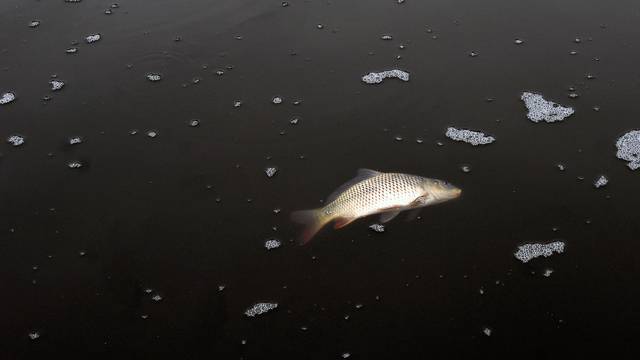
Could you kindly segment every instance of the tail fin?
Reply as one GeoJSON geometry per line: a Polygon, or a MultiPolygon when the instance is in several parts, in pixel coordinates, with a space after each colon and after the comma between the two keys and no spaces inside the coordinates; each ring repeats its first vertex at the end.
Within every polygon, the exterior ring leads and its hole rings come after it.
{"type": "Polygon", "coordinates": [[[321,208],[317,209],[296,211],[291,214],[291,220],[297,223],[305,225],[305,227],[299,237],[299,241],[302,246],[311,240],[315,234],[331,220],[329,216],[325,216],[321,208]]]}

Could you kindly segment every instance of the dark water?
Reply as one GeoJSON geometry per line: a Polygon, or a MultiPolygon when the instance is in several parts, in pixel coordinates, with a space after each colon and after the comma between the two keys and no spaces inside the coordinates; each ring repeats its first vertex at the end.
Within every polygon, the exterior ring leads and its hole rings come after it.
{"type": "Polygon", "coordinates": [[[113,1],[87,0],[81,2],[4,0],[0,4],[0,92],[13,91],[18,99],[0,108],[0,138],[20,133],[27,140],[23,146],[0,145],[0,287],[1,351],[6,359],[49,358],[54,355],[88,355],[95,358],[336,359],[347,355],[356,359],[479,358],[508,354],[523,358],[553,358],[599,350],[632,356],[639,328],[640,175],[615,157],[617,137],[638,127],[640,3],[633,1],[407,1],[400,5],[393,0],[311,1],[239,0],[121,0],[110,16],[103,13],[113,1]],[[382,235],[367,229],[376,219],[361,220],[340,231],[324,230],[308,247],[293,243],[297,229],[288,219],[289,211],[312,207],[362,167],[447,179],[465,190],[462,199],[423,210],[421,221],[393,220],[382,235]],[[531,123],[519,95],[530,90],[577,110],[573,116],[557,124],[531,123]],[[522,264],[512,254],[523,243],[545,243],[555,239],[566,241],[565,253],[522,264]],[[498,138],[496,143],[481,148],[454,142],[443,136],[447,126],[482,130],[498,138]],[[395,68],[411,72],[409,83],[391,79],[375,87],[360,82],[362,74],[395,68]],[[278,309],[253,319],[243,314],[254,302],[278,302],[278,309]],[[263,242],[272,237],[282,240],[283,247],[267,252],[263,242]],[[595,190],[592,180],[604,173],[611,181],[605,188],[595,190]],[[48,82],[54,74],[67,85],[51,93],[48,82]],[[97,32],[102,39],[86,45],[84,37],[97,32]],[[263,172],[270,165],[280,170],[272,179],[263,172]],[[161,73],[162,81],[148,82],[147,73],[161,73]],[[85,142],[71,146],[67,140],[80,135],[85,142]],[[81,161],[83,168],[69,169],[69,161],[81,161]],[[77,54],[64,53],[77,40],[77,54]],[[279,106],[270,102],[275,95],[285,99],[279,106]],[[27,26],[34,18],[42,21],[36,29],[27,26]],[[461,172],[461,164],[471,164],[471,173],[461,172]],[[187,126],[190,119],[200,119],[199,127],[187,126]],[[572,85],[579,98],[566,97],[572,85]]]}

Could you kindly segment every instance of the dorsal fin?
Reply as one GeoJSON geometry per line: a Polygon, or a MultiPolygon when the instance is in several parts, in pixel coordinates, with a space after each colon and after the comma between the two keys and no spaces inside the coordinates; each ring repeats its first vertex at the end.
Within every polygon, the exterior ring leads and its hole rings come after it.
{"type": "Polygon", "coordinates": [[[333,201],[342,193],[347,189],[357,183],[380,174],[382,173],[374,170],[361,168],[362,169],[358,169],[356,177],[350,180],[339,187],[332,193],[329,195],[325,202],[325,204],[331,203],[333,201]]]}

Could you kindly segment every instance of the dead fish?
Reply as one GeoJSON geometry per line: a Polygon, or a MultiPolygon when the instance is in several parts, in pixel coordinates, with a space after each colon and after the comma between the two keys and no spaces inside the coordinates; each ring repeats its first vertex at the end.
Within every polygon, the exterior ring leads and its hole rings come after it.
{"type": "Polygon", "coordinates": [[[291,219],[295,222],[306,225],[300,237],[301,244],[307,243],[321,229],[330,222],[335,221],[334,228],[339,229],[359,218],[374,214],[382,213],[380,220],[383,224],[396,217],[401,211],[420,208],[454,199],[461,195],[462,190],[442,180],[426,178],[418,176],[400,173],[385,173],[367,169],[359,169],[356,177],[335,190],[327,199],[324,207],[310,210],[295,211],[291,215],[291,219]]]}

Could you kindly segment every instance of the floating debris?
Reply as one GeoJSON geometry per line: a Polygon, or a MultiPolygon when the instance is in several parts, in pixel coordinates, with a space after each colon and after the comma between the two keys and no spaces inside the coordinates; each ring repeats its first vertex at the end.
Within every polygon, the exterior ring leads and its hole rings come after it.
{"type": "Polygon", "coordinates": [[[346,353],[342,353],[341,356],[344,359],[350,358],[351,354],[348,352],[344,352],[346,353]]]}
{"type": "Polygon", "coordinates": [[[543,276],[548,277],[552,276],[550,275],[555,271],[552,269],[546,269],[543,274],[543,276]]]}
{"type": "Polygon", "coordinates": [[[381,38],[383,40],[391,40],[393,39],[392,35],[384,34],[386,35],[382,35],[381,38]]]}
{"type": "Polygon", "coordinates": [[[266,241],[264,245],[267,250],[270,250],[278,248],[281,246],[281,241],[277,239],[270,239],[266,241]]]}
{"type": "Polygon", "coordinates": [[[564,107],[550,101],[545,100],[541,95],[528,92],[524,92],[521,97],[525,104],[528,110],[527,117],[533,122],[537,123],[543,120],[549,123],[561,121],[570,116],[574,113],[574,109],[570,107],[564,107]]]}
{"type": "Polygon", "coordinates": [[[299,123],[300,119],[301,118],[295,117],[291,119],[290,122],[291,125],[297,125],[299,123]]]}
{"type": "Polygon", "coordinates": [[[462,130],[451,127],[449,127],[445,135],[449,138],[456,141],[461,141],[475,146],[480,145],[484,145],[492,143],[495,141],[495,137],[485,135],[483,132],[480,132],[463,129],[462,130]]]}
{"type": "Polygon", "coordinates": [[[77,169],[82,167],[84,165],[79,161],[72,161],[67,164],[68,168],[73,169],[77,169]]]}
{"type": "Polygon", "coordinates": [[[30,340],[35,340],[39,339],[41,335],[40,334],[38,331],[33,331],[29,333],[28,336],[30,340]]]}
{"type": "Polygon", "coordinates": [[[74,145],[79,144],[83,142],[83,139],[80,137],[73,137],[68,139],[70,140],[68,141],[69,145],[74,145]]]}
{"type": "Polygon", "coordinates": [[[541,256],[548,257],[556,253],[563,253],[565,245],[565,243],[561,241],[557,241],[546,244],[526,244],[518,247],[518,251],[514,255],[517,259],[524,263],[541,256]]]}
{"type": "Polygon", "coordinates": [[[269,167],[265,169],[265,173],[269,178],[274,177],[278,170],[276,167],[269,167]]]}
{"type": "Polygon", "coordinates": [[[398,69],[394,69],[376,73],[372,72],[362,77],[362,81],[368,84],[378,84],[382,82],[386,78],[397,78],[403,81],[409,81],[409,73],[398,69]]]}
{"type": "Polygon", "coordinates": [[[278,96],[276,96],[272,98],[272,103],[278,105],[276,104],[281,104],[283,101],[282,97],[278,96]]]}
{"type": "Polygon", "coordinates": [[[23,136],[19,135],[12,135],[7,138],[7,142],[15,147],[23,145],[25,141],[25,139],[23,136]]]}
{"type": "Polygon", "coordinates": [[[39,26],[40,25],[40,21],[38,20],[31,20],[33,21],[29,22],[28,26],[31,28],[35,28],[39,26]]]}
{"type": "Polygon", "coordinates": [[[0,97],[0,105],[4,105],[13,102],[16,98],[15,94],[11,92],[5,92],[7,93],[3,93],[0,97]]]}
{"type": "Polygon", "coordinates": [[[235,108],[239,108],[242,104],[242,101],[238,100],[236,100],[233,105],[235,108]]]}
{"type": "Polygon", "coordinates": [[[163,298],[160,294],[156,294],[152,296],[151,299],[152,300],[155,302],[159,302],[163,300],[163,298]]]}
{"type": "Polygon", "coordinates": [[[524,43],[525,42],[521,39],[518,38],[514,40],[514,42],[516,45],[520,45],[524,43]]]}
{"type": "Polygon", "coordinates": [[[74,47],[72,47],[67,49],[64,51],[68,54],[73,54],[77,53],[78,49],[74,47]]]}
{"type": "Polygon", "coordinates": [[[101,39],[101,35],[99,34],[92,34],[85,37],[85,39],[86,43],[90,44],[98,41],[101,39]]]}
{"type": "Polygon", "coordinates": [[[607,177],[603,175],[600,175],[594,182],[594,186],[595,188],[599,188],[603,187],[607,185],[609,181],[607,177]]]}
{"type": "Polygon", "coordinates": [[[244,314],[248,317],[255,317],[256,315],[260,315],[277,308],[278,307],[278,303],[257,303],[251,307],[246,310],[244,314]]]}
{"type": "Polygon", "coordinates": [[[491,336],[492,332],[492,330],[490,328],[486,327],[484,328],[483,329],[483,334],[487,336],[491,336]]]}
{"type": "Polygon", "coordinates": [[[469,54],[470,57],[477,57],[479,54],[477,52],[471,51],[469,54]]]}
{"type": "Polygon", "coordinates": [[[631,170],[635,170],[640,168],[640,130],[635,130],[627,133],[618,139],[616,145],[618,150],[616,155],[619,159],[624,160],[629,162],[628,166],[631,170]]]}
{"type": "Polygon", "coordinates": [[[146,77],[149,81],[156,82],[161,80],[162,79],[162,75],[157,73],[150,73],[146,75],[146,77]]]}
{"type": "Polygon", "coordinates": [[[459,168],[465,173],[470,173],[471,171],[471,166],[469,165],[463,165],[459,168]]]}
{"type": "Polygon", "coordinates": [[[196,119],[191,119],[190,121],[189,119],[188,125],[191,127],[195,127],[199,126],[200,122],[200,120],[196,119]]]}
{"type": "Polygon", "coordinates": [[[373,224],[369,226],[370,229],[378,233],[383,233],[385,230],[385,226],[381,224],[373,224]]]}
{"type": "Polygon", "coordinates": [[[147,131],[146,135],[151,138],[154,138],[158,136],[158,133],[157,132],[153,130],[148,130],[150,131],[147,131]]]}
{"type": "Polygon", "coordinates": [[[62,81],[58,80],[52,80],[48,83],[51,85],[51,90],[53,91],[57,91],[62,89],[65,85],[66,84],[62,81]]]}

